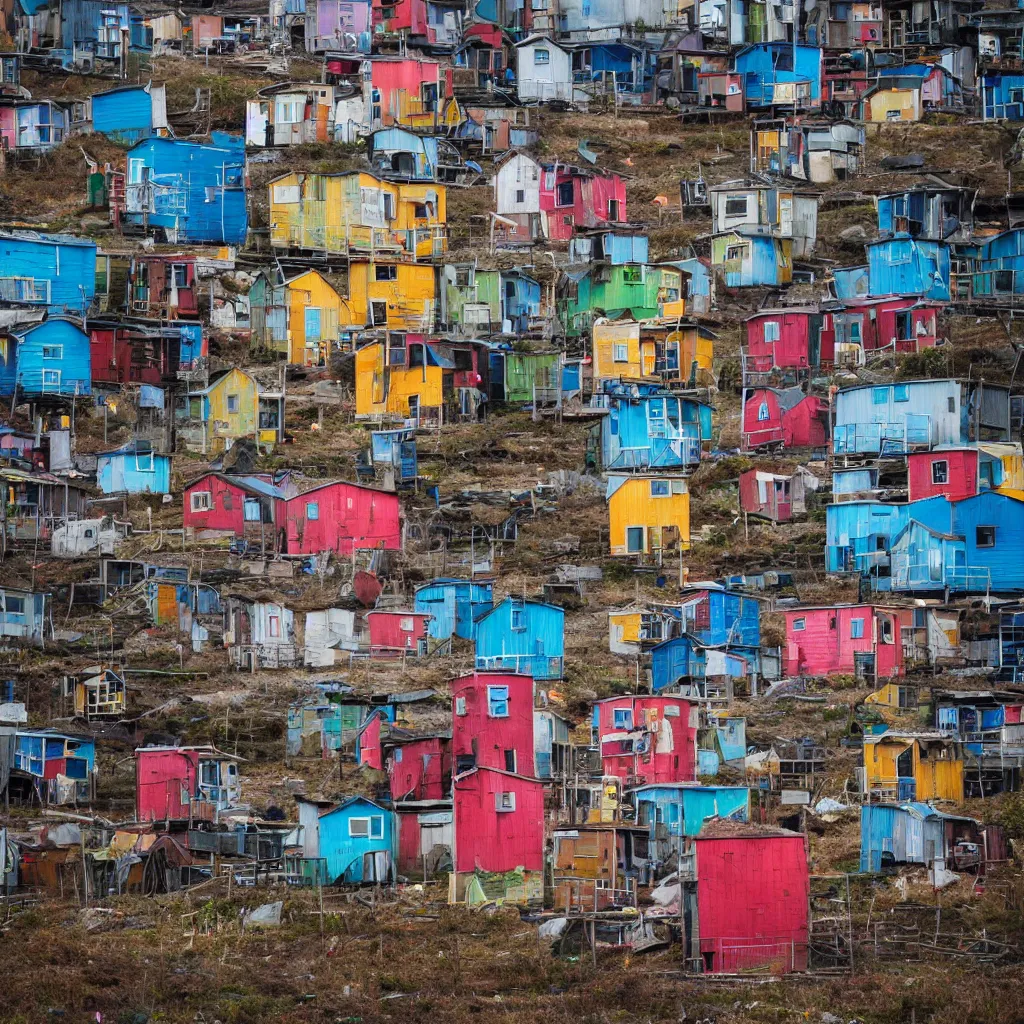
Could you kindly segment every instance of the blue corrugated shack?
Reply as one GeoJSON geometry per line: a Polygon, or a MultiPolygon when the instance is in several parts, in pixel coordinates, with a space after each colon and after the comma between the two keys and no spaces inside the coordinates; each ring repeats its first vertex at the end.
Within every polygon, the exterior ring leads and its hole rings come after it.
{"type": "Polygon", "coordinates": [[[1010,391],[1006,386],[963,382],[953,379],[935,379],[885,384],[857,385],[839,390],[835,397],[835,421],[833,429],[833,449],[836,454],[898,455],[916,449],[926,449],[941,445],[963,445],[981,441],[1011,441],[1010,391]]]}
{"type": "Polygon", "coordinates": [[[95,297],[97,245],[93,241],[69,236],[18,232],[0,234],[0,300],[42,307],[55,314],[73,312],[84,315],[95,297]]]}
{"type": "Polygon", "coordinates": [[[108,3],[103,0],[62,0],[59,10],[61,36],[60,41],[62,48],[70,50],[87,50],[104,59],[115,60],[121,58],[122,31],[130,33],[131,17],[128,5],[108,3]]]}
{"type": "Polygon", "coordinates": [[[327,862],[327,877],[332,884],[381,884],[393,881],[396,844],[395,816],[392,811],[364,797],[355,796],[319,816],[316,827],[319,833],[319,855],[327,862]]]}
{"type": "Polygon", "coordinates": [[[943,506],[944,498],[931,498],[913,503],[889,503],[868,500],[843,502],[829,505],[826,511],[826,571],[832,573],[852,572],[888,575],[889,551],[892,539],[904,529],[913,514],[918,520],[940,529],[948,525],[948,512],[943,506]]]}
{"type": "Polygon", "coordinates": [[[502,321],[510,321],[512,333],[525,333],[529,327],[531,317],[536,317],[540,312],[541,289],[540,283],[521,270],[514,268],[500,273],[501,302],[502,321]]]}
{"type": "Polygon", "coordinates": [[[880,235],[907,234],[916,239],[929,239],[951,241],[969,240],[973,230],[974,220],[973,211],[977,190],[957,186],[917,185],[911,188],[878,196],[877,201],[878,229],[880,235]]]}
{"type": "Polygon", "coordinates": [[[451,149],[442,155],[448,164],[461,164],[461,158],[450,144],[433,136],[419,135],[398,127],[389,127],[371,133],[366,137],[367,153],[373,172],[386,178],[413,181],[437,181],[440,160],[439,141],[451,149]]]}
{"type": "Polygon", "coordinates": [[[146,85],[124,86],[94,95],[91,99],[91,118],[93,131],[119,142],[134,143],[152,136],[156,127],[166,127],[166,102],[163,85],[154,89],[151,83],[146,85]]]}
{"type": "Polygon", "coordinates": [[[749,788],[736,786],[705,786],[683,783],[670,784],[655,784],[638,787],[628,793],[635,804],[638,824],[650,828],[651,855],[660,865],[674,857],[678,859],[686,850],[687,839],[698,835],[705,823],[712,818],[729,818],[740,821],[749,821],[749,788]]]}
{"type": "Polygon", "coordinates": [[[782,239],[758,233],[758,227],[733,229],[713,236],[713,252],[723,254],[723,263],[715,262],[715,266],[723,268],[726,287],[777,287],[791,282],[791,271],[787,249],[782,239]]]}
{"type": "Polygon", "coordinates": [[[842,301],[866,297],[870,292],[869,269],[867,265],[842,268],[833,268],[832,273],[832,281],[833,289],[837,298],[842,301]]]}
{"type": "MultiPolygon", "coordinates": [[[[974,248],[970,278],[971,294],[974,298],[988,297],[996,299],[1024,294],[1024,229],[1015,228],[979,242],[974,248]]],[[[962,247],[965,255],[970,255],[967,247],[962,247]]]]}
{"type": "Polygon", "coordinates": [[[737,52],[734,59],[734,70],[744,76],[744,95],[747,109],[767,108],[774,105],[793,106],[795,87],[797,104],[804,109],[818,108],[821,102],[822,62],[822,49],[813,46],[783,42],[768,42],[749,45],[737,52]]]}
{"type": "Polygon", "coordinates": [[[982,116],[986,119],[1017,121],[1024,120],[1024,73],[1015,73],[990,72],[980,76],[982,116]]]}
{"type": "Polygon", "coordinates": [[[476,668],[484,670],[501,670],[532,675],[536,679],[560,679],[563,671],[564,645],[564,609],[539,601],[509,597],[476,619],[476,668]]]}
{"type": "Polygon", "coordinates": [[[13,768],[23,776],[22,782],[30,787],[41,804],[66,804],[89,801],[94,795],[92,786],[95,767],[95,741],[89,736],[63,732],[53,729],[21,730],[16,733],[13,768]],[[70,785],[59,783],[58,775],[70,781],[70,785]]]}
{"type": "Polygon", "coordinates": [[[6,343],[0,351],[0,395],[34,398],[45,396],[79,396],[91,394],[91,355],[89,338],[73,319],[62,317],[52,317],[33,324],[16,324],[6,332],[6,343]]]}
{"type": "Polygon", "coordinates": [[[475,620],[493,607],[493,594],[491,581],[477,582],[470,580],[441,577],[416,589],[414,604],[415,611],[428,613],[433,617],[428,624],[428,634],[434,639],[446,639],[454,635],[467,639],[473,639],[475,620]]]}
{"type": "Polygon", "coordinates": [[[128,151],[124,220],[128,223],[161,229],[171,244],[185,242],[242,245],[246,239],[248,223],[245,184],[245,149],[242,137],[214,131],[209,143],[163,138],[151,138],[138,143],[128,151]]]}
{"type": "Polygon", "coordinates": [[[626,231],[604,230],[597,229],[588,231],[582,229],[570,241],[570,262],[603,262],[615,265],[636,264],[647,264],[649,260],[649,239],[647,235],[639,234],[626,231]]]}
{"type": "Polygon", "coordinates": [[[601,422],[601,456],[603,469],[640,469],[696,466],[700,461],[703,442],[711,440],[713,408],[695,399],[682,396],[654,384],[606,381],[597,402],[610,410],[601,422]]]}
{"type": "Polygon", "coordinates": [[[143,493],[164,494],[170,492],[171,456],[154,452],[151,445],[145,442],[131,442],[117,449],[97,455],[97,484],[104,494],[122,493],[137,494],[143,493]]]}
{"type": "Polygon", "coordinates": [[[663,642],[651,648],[652,689],[656,693],[677,685],[684,680],[700,680],[712,676],[725,676],[735,678],[749,678],[758,674],[760,669],[760,647],[732,643],[712,644],[704,643],[689,635],[684,635],[663,642]]]}
{"type": "Polygon", "coordinates": [[[932,240],[915,240],[906,235],[899,235],[889,238],[876,240],[866,244],[869,273],[869,296],[907,295],[944,301],[950,301],[951,247],[949,243],[932,240]]]}
{"type": "Polygon", "coordinates": [[[978,838],[979,826],[974,819],[945,813],[925,803],[910,802],[902,804],[863,804],[861,816],[861,854],[860,871],[875,872],[905,864],[921,864],[930,867],[936,866],[950,870],[954,869],[953,855],[957,842],[962,838],[970,841],[978,838]]]}

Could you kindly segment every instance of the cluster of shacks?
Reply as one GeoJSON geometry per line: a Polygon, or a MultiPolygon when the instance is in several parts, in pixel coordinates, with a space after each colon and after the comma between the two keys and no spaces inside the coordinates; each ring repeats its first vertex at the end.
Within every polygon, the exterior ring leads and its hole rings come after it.
{"type": "MultiPolygon", "coordinates": [[[[86,155],[86,201],[104,224],[103,239],[12,229],[0,232],[0,555],[32,557],[32,580],[0,585],[0,637],[13,647],[75,646],[70,612],[98,608],[110,635],[55,685],[59,713],[27,715],[15,680],[0,691],[0,792],[15,806],[75,809],[55,827],[0,831],[3,881],[81,895],[173,892],[219,875],[308,886],[396,885],[445,877],[451,903],[508,902],[600,924],[635,949],[680,940],[688,969],[716,974],[842,965],[851,950],[836,946],[823,963],[805,838],[829,755],[809,738],[753,744],[734,701],[800,691],[812,680],[851,676],[871,690],[843,739],[864,753],[841,810],[861,805],[861,872],[923,866],[937,887],[960,871],[983,875],[1008,857],[1001,829],[949,809],[967,798],[1020,790],[1024,765],[1024,451],[1024,391],[1007,383],[898,373],[900,365],[938,366],[950,311],[1012,312],[1024,291],[1024,227],[1012,195],[998,230],[976,218],[977,187],[911,158],[889,165],[907,184],[872,197],[878,226],[855,267],[818,257],[818,216],[833,186],[853,184],[867,167],[866,123],[916,121],[934,113],[1024,121],[1024,10],[985,11],[978,0],[789,3],[700,0],[669,14],[662,3],[275,0],[260,14],[85,0],[20,3],[6,17],[17,52],[0,54],[2,160],[22,167],[70,141],[86,155]],[[233,752],[144,733],[132,711],[133,674],[149,671],[121,649],[130,632],[173,632],[182,674],[186,653],[239,673],[285,672],[301,693],[287,708],[285,756],[358,768],[371,787],[340,802],[311,793],[258,813],[244,795],[245,760],[233,752]],[[680,181],[679,210],[709,230],[662,259],[627,195],[633,172],[611,167],[601,140],[582,139],[568,163],[540,145],[538,108],[750,120],[749,178],[680,181]],[[694,474],[734,452],[716,397],[716,345],[726,309],[760,300],[742,320],[735,513],[779,526],[819,514],[825,525],[824,575],[856,582],[857,603],[803,604],[788,597],[786,572],[690,581],[694,474]],[[566,613],[603,568],[560,565],[540,594],[510,593],[499,570],[520,526],[597,483],[607,503],[600,562],[656,580],[663,597],[609,609],[607,643],[631,684],[586,708],[566,700],[566,613]],[[524,489],[459,492],[419,465],[423,440],[517,410],[590,424],[586,463],[524,489]],[[174,111],[166,84],[131,82],[140,54],[267,70],[233,132],[216,131],[208,93],[174,111]],[[324,407],[343,409],[364,431],[348,480],[292,466],[289,428],[321,432],[324,407]],[[132,749],[136,806],[126,822],[98,816],[99,754],[107,744],[132,749]],[[351,681],[367,664],[442,665],[443,685],[371,694],[351,681]],[[118,84],[82,100],[32,99],[21,71],[107,75],[118,84]],[[458,226],[470,249],[451,246],[449,200],[472,186],[488,192],[487,213],[458,226]],[[95,575],[68,587],[36,586],[34,569],[53,559],[95,565],[95,575]],[[295,169],[288,158],[318,145],[365,156],[346,170],[295,169]],[[174,529],[140,531],[127,509],[174,506],[174,529]],[[291,397],[312,382],[321,417],[289,419],[291,397]],[[288,60],[299,55],[320,65],[319,81],[288,81],[288,60]],[[103,166],[86,152],[96,134],[124,150],[103,166]],[[761,636],[765,615],[785,618],[774,645],[761,636]],[[111,416],[131,438],[108,443],[111,416]]],[[[657,195],[646,212],[662,222],[677,198],[657,195]]]]}

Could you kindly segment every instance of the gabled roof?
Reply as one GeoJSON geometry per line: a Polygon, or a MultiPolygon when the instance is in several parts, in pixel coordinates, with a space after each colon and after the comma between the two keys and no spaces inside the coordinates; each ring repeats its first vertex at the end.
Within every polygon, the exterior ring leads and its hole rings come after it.
{"type": "Polygon", "coordinates": [[[390,814],[394,811],[364,796],[357,795],[348,798],[341,803],[321,813],[318,818],[323,818],[344,810],[354,804],[358,803],[367,805],[379,811],[383,814],[390,814]]]}
{"type": "Polygon", "coordinates": [[[254,476],[234,476],[229,474],[214,472],[206,472],[185,485],[185,490],[189,489],[208,477],[214,477],[245,492],[262,497],[286,499],[288,495],[284,491],[254,476]]]}

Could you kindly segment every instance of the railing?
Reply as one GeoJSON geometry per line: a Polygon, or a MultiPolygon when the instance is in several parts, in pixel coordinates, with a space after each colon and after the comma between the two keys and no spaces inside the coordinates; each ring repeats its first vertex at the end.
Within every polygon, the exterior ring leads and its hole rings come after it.
{"type": "Polygon", "coordinates": [[[553,880],[555,893],[554,902],[555,910],[564,910],[567,914],[573,912],[596,912],[612,907],[636,907],[636,887],[634,879],[626,878],[626,888],[615,888],[599,885],[599,880],[572,876],[560,876],[556,875],[553,880]]]}
{"type": "Polygon", "coordinates": [[[941,564],[937,565],[919,561],[912,561],[909,554],[897,551],[892,553],[891,560],[892,565],[890,590],[941,589],[969,593],[988,593],[991,589],[991,570],[986,567],[941,564]]]}
{"type": "Polygon", "coordinates": [[[500,670],[531,675],[539,679],[561,679],[563,668],[563,659],[559,657],[551,657],[543,655],[521,655],[507,654],[494,656],[476,656],[476,667],[481,670],[500,670]]]}
{"type": "Polygon", "coordinates": [[[903,422],[890,422],[837,424],[833,431],[833,450],[835,454],[850,454],[854,453],[875,454],[901,453],[918,446],[929,446],[931,442],[930,416],[922,414],[907,414],[903,422]]]}

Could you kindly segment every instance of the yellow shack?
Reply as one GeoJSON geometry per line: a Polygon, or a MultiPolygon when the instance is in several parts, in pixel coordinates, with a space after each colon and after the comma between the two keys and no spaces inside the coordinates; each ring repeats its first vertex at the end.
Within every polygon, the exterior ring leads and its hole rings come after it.
{"type": "Polygon", "coordinates": [[[440,256],[447,250],[446,186],[431,182],[388,182],[366,171],[347,171],[336,173],[289,172],[274,179],[269,184],[269,214],[271,243],[274,247],[340,253],[360,252],[400,258],[427,258],[440,256]]]}
{"type": "Polygon", "coordinates": [[[614,556],[659,556],[690,549],[689,494],[686,479],[675,476],[636,475],[612,475],[608,477],[607,493],[610,553],[614,556]]]}
{"type": "Polygon", "coordinates": [[[359,260],[349,264],[348,296],[342,302],[341,329],[370,327],[425,333],[433,329],[437,308],[436,268],[430,264],[390,261],[359,260]]]}
{"type": "Polygon", "coordinates": [[[372,342],[357,350],[355,358],[356,398],[356,417],[374,419],[440,419],[443,402],[445,368],[441,366],[425,342],[411,340],[393,348],[380,341],[372,342]]]}
{"type": "Polygon", "coordinates": [[[916,733],[888,730],[884,732],[864,735],[864,791],[869,799],[895,801],[913,800],[922,801],[940,799],[962,802],[964,795],[964,764],[961,744],[938,732],[916,733]]]}
{"type": "Polygon", "coordinates": [[[338,341],[343,304],[342,296],[318,270],[308,270],[284,280],[275,270],[264,270],[258,274],[249,291],[251,334],[251,346],[254,353],[269,352],[282,356],[291,364],[305,366],[326,366],[332,345],[338,341]]]}
{"type": "Polygon", "coordinates": [[[208,387],[179,397],[176,407],[177,431],[189,450],[211,453],[224,451],[240,438],[254,438],[261,447],[269,448],[282,441],[284,424],[284,395],[280,390],[262,387],[253,376],[235,367],[211,376],[208,387]]]}
{"type": "Polygon", "coordinates": [[[623,377],[635,378],[654,375],[656,363],[656,348],[653,336],[641,339],[641,323],[633,321],[612,321],[601,318],[595,321],[592,328],[592,352],[594,387],[598,390],[602,381],[619,379],[623,377]]]}

